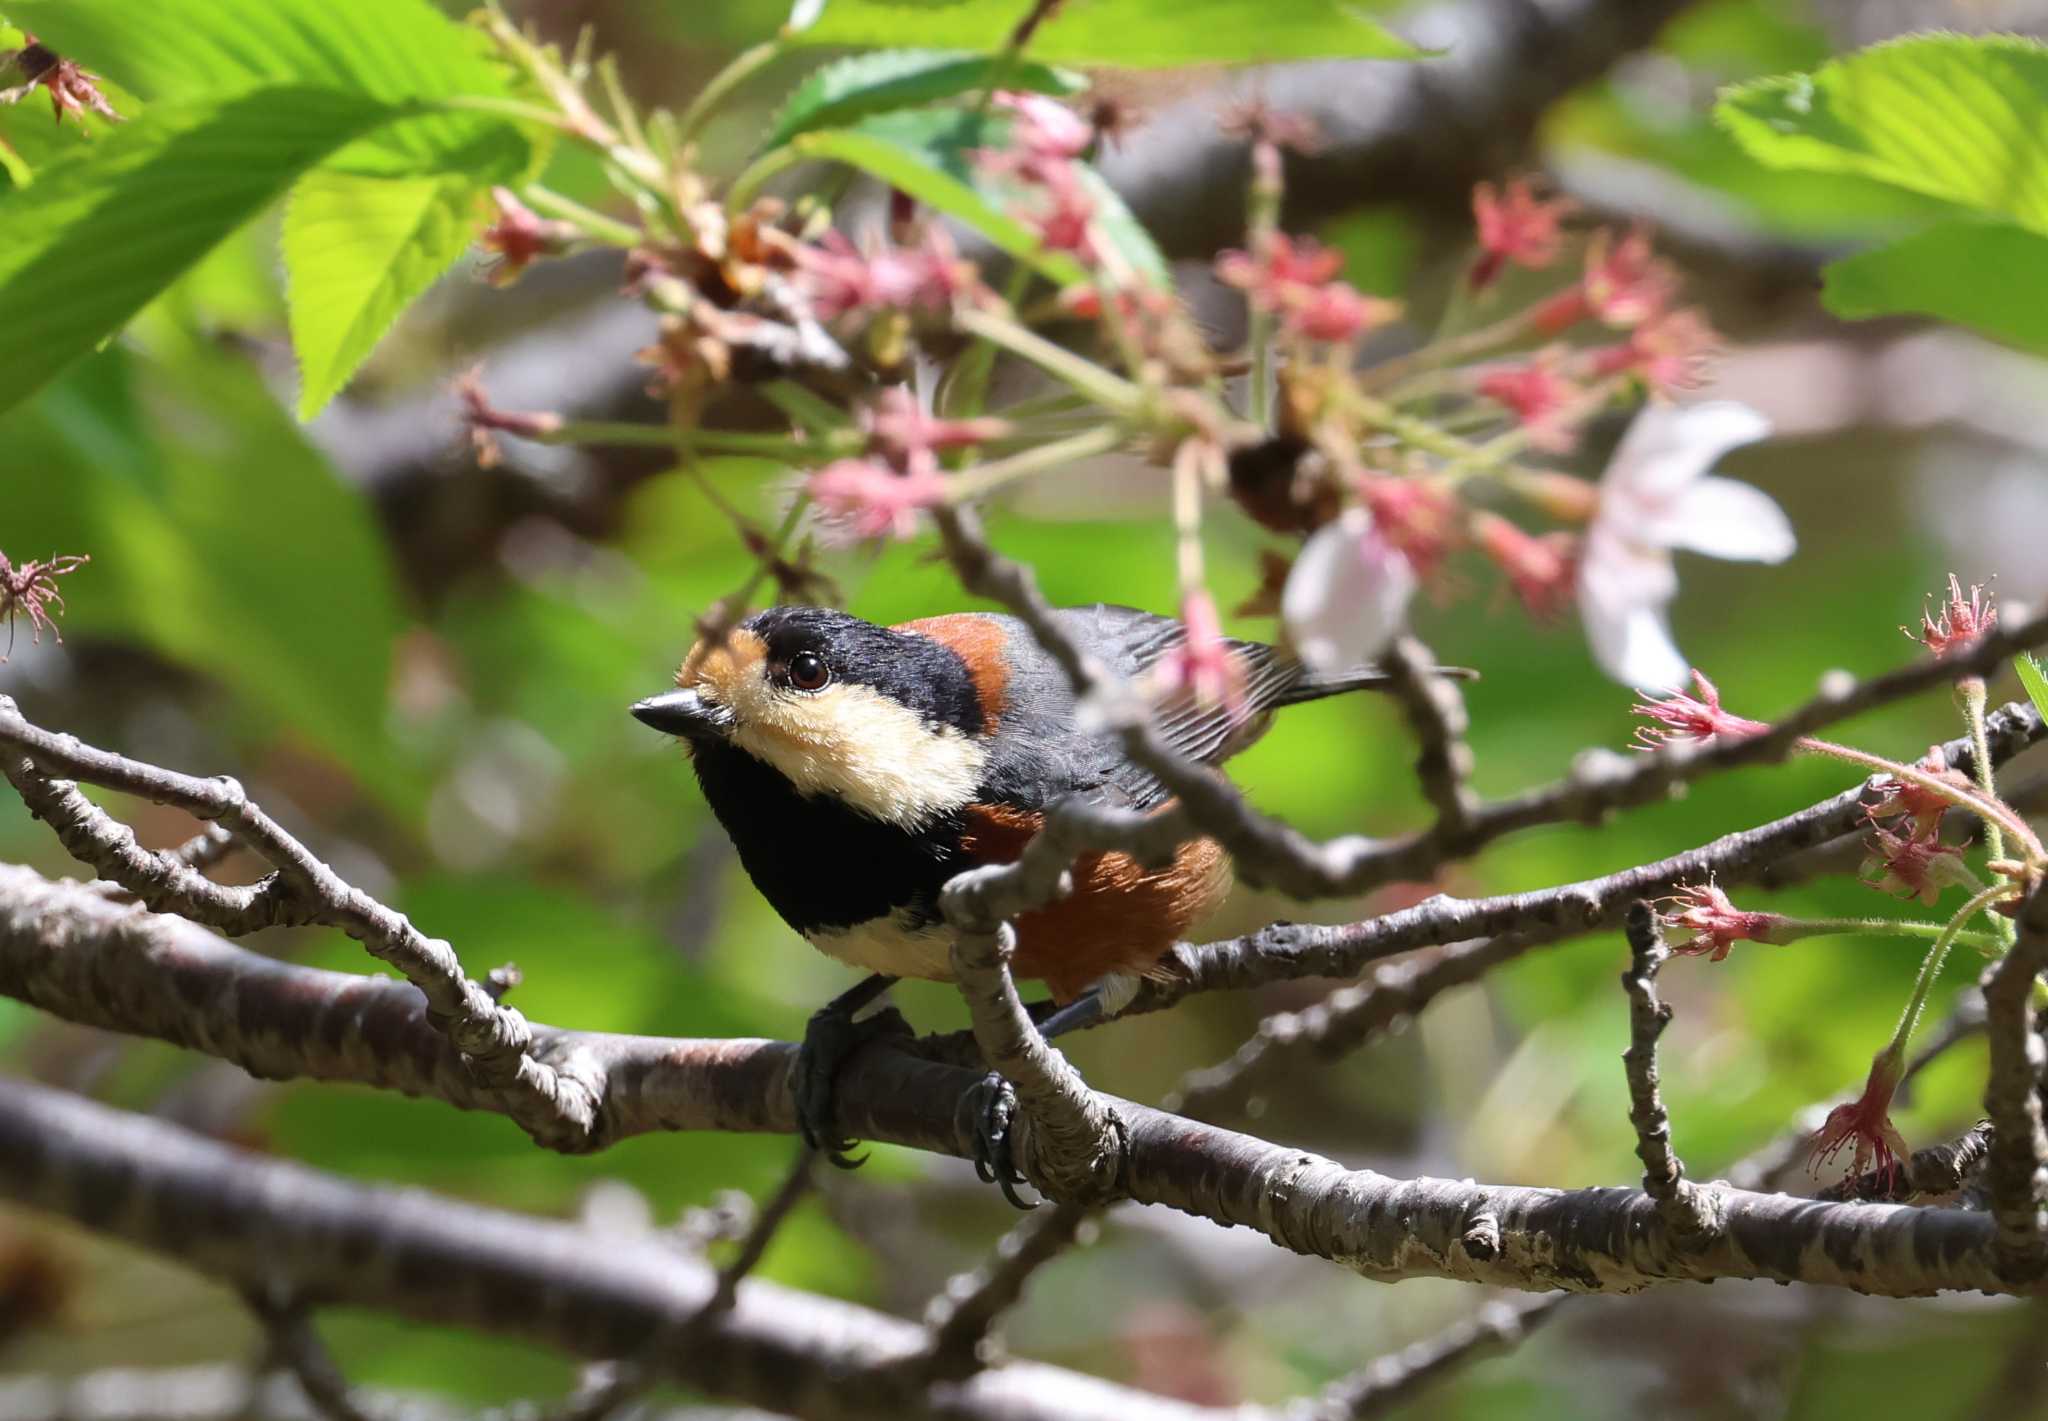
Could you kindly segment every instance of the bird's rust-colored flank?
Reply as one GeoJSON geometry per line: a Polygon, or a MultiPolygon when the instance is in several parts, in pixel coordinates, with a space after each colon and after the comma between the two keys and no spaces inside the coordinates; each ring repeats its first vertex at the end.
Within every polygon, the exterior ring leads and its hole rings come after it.
{"type": "MultiPolygon", "coordinates": [[[[1230,885],[1229,862],[1221,847],[1207,838],[1181,845],[1171,866],[1149,871],[1126,853],[1112,852],[1086,854],[1073,865],[1074,892],[1062,900],[1020,916],[1015,923],[1017,947],[1012,967],[1016,977],[1043,979],[1056,1002],[1070,1002],[1107,972],[1152,975],[1167,949],[1224,899],[1230,885]]],[[[1043,815],[1008,806],[980,804],[968,806],[961,848],[977,863],[1012,863],[1043,824],[1043,815]]]]}
{"type": "Polygon", "coordinates": [[[892,630],[919,635],[943,644],[959,654],[965,664],[982,707],[986,733],[994,734],[1000,717],[1007,703],[1007,663],[1004,651],[1006,636],[999,623],[976,615],[954,613],[910,621],[893,626],[892,630]]]}

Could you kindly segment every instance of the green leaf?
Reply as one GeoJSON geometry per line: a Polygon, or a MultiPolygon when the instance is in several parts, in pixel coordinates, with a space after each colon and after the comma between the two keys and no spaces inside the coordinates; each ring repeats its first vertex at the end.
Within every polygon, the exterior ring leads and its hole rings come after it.
{"type": "Polygon", "coordinates": [[[1914,236],[1837,261],[1826,268],[1823,302],[1832,313],[1851,319],[1906,313],[1931,316],[1965,325],[2020,348],[2048,355],[2048,237],[2011,225],[1957,220],[1940,224],[1914,236]]]}
{"type": "MultiPolygon", "coordinates": [[[[990,202],[968,179],[955,175],[961,166],[937,161],[938,149],[919,149],[867,128],[838,129],[799,134],[788,146],[805,157],[841,162],[859,169],[981,233],[1000,250],[1027,263],[1061,285],[1084,283],[1088,278],[1079,263],[1063,253],[1045,251],[1034,232],[990,202]]],[[[965,120],[972,116],[961,114],[950,117],[965,120]]]]}
{"type": "MultiPolygon", "coordinates": [[[[1003,251],[1026,262],[1060,285],[1084,284],[1090,278],[1080,263],[1066,253],[1045,250],[1034,231],[1012,213],[1025,210],[1037,199],[1029,188],[974,161],[978,151],[1008,147],[1011,124],[1007,115],[942,109],[891,112],[872,116],[854,127],[799,134],[789,146],[801,155],[846,162],[976,229],[1003,251]]],[[[1165,257],[1121,199],[1091,166],[1077,163],[1083,184],[1095,204],[1097,230],[1134,272],[1162,287],[1170,283],[1165,257]]]]}
{"type": "Polygon", "coordinates": [[[2048,674],[2031,655],[2023,653],[2015,658],[2015,669],[2024,688],[2038,713],[2048,719],[2048,674]]]}
{"type": "Polygon", "coordinates": [[[4,203],[6,236],[0,252],[0,411],[10,407],[114,331],[222,239],[274,200],[298,175],[352,139],[407,111],[358,96],[304,88],[276,88],[222,98],[160,105],[108,135],[91,159],[56,168],[4,203]]]}
{"type": "Polygon", "coordinates": [[[1088,86],[1084,76],[1026,60],[1007,65],[999,58],[960,51],[920,50],[889,50],[845,58],[813,71],[793,93],[780,112],[763,147],[777,148],[799,133],[826,127],[844,127],[872,114],[927,104],[989,87],[999,76],[1001,88],[1055,95],[1077,94],[1088,86]]]}
{"type": "MultiPolygon", "coordinates": [[[[481,33],[453,23],[423,0],[108,0],[8,0],[8,15],[57,50],[111,77],[150,103],[221,96],[275,86],[304,86],[365,96],[395,105],[467,96],[511,97],[510,73],[490,57],[481,33]]],[[[515,127],[498,117],[441,111],[396,126],[336,159],[350,171],[391,175],[467,170],[480,178],[515,176],[533,159],[530,146],[515,127]]]]}
{"type": "Polygon", "coordinates": [[[1727,89],[1717,107],[1717,117],[1753,157],[1771,167],[1862,175],[2048,233],[2048,77],[2048,46],[2018,38],[1921,35],[1879,45],[1807,73],[1758,81],[1727,89]]]}
{"type": "Polygon", "coordinates": [[[288,279],[290,331],[301,371],[300,419],[312,419],[345,384],[399,314],[462,255],[477,224],[477,208],[488,187],[463,177],[368,178],[317,170],[298,181],[287,203],[281,243],[288,279]]]}
{"type": "Polygon", "coordinates": [[[67,586],[66,640],[97,635],[131,641],[233,690],[234,717],[258,744],[297,739],[329,755],[389,807],[411,816],[425,792],[419,777],[397,758],[386,730],[393,647],[403,625],[396,571],[366,499],[315,451],[244,359],[189,331],[167,362],[143,361],[121,346],[77,367],[0,422],[0,447],[31,476],[9,481],[6,537],[10,548],[89,553],[94,561],[67,586]]]}
{"type": "MultiPolygon", "coordinates": [[[[1334,58],[1416,59],[1425,54],[1340,0],[1067,0],[1032,34],[1030,55],[1044,62],[1142,68],[1334,58]]],[[[820,20],[792,38],[806,44],[891,48],[912,41],[938,48],[998,51],[1008,42],[1025,7],[968,0],[828,0],[820,20]]]]}

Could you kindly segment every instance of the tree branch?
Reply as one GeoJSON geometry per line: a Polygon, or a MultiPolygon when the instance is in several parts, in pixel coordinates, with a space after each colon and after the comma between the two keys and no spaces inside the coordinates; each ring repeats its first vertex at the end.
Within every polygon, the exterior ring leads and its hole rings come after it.
{"type": "MultiPolygon", "coordinates": [[[[1866,825],[1865,809],[1881,796],[1869,782],[1791,815],[1656,862],[1597,878],[1528,893],[1464,900],[1438,896],[1401,911],[1345,925],[1277,924],[1240,938],[1203,945],[1181,944],[1169,954],[1170,978],[1145,981],[1123,1014],[1164,1009],[1196,992],[1243,988],[1304,977],[1356,978],[1373,962],[1413,949],[1494,938],[1483,957],[1465,959],[1471,976],[1521,951],[1579,934],[1619,926],[1628,905],[1636,899],[1664,897],[1682,885],[1715,879],[1725,884],[1754,881],[1790,854],[1833,841],[1866,825]]],[[[1993,760],[2001,763],[2048,735],[2040,714],[2030,706],[2007,705],[1986,719],[1993,760]]],[[[1950,765],[1961,763],[1971,752],[1967,736],[1937,746],[1950,765]]]]}
{"type": "Polygon", "coordinates": [[[1650,754],[1587,756],[1568,779],[1497,803],[1476,806],[1454,832],[1445,822],[1403,838],[1380,840],[1351,834],[1319,844],[1285,823],[1257,812],[1224,776],[1171,750],[1154,730],[1144,702],[1069,637],[1027,567],[994,551],[971,510],[941,506],[933,514],[947,556],[966,591],[1008,607],[1059,665],[1075,691],[1108,721],[1128,758],[1155,776],[1175,797],[1168,809],[1148,814],[1068,801],[1049,820],[1047,834],[1057,827],[1066,859],[1083,850],[1125,850],[1145,862],[1164,862],[1179,843],[1206,835],[1228,850],[1239,878],[1302,899],[1356,895],[1395,881],[1425,881],[1449,862],[1470,857],[1487,844],[1519,829],[1566,821],[1596,823],[1616,809],[1649,803],[1706,774],[1785,759],[1800,738],[1837,721],[1959,678],[1998,669],[2014,652],[2048,642],[2048,614],[1994,629],[1961,654],[1921,661],[1867,681],[1831,675],[1816,697],[1756,736],[1704,746],[1673,742],[1650,754]]]}
{"type": "Polygon", "coordinates": [[[11,698],[0,697],[0,767],[34,814],[49,823],[66,849],[154,909],[173,911],[236,935],[279,924],[320,924],[338,927],[403,974],[424,997],[432,1020],[464,1054],[470,1068],[502,1097],[504,1110],[538,1138],[572,1137],[586,1129],[592,1102],[530,1056],[531,1032],[521,1013],[499,1004],[482,985],[468,978],[449,943],[422,935],[406,917],[348,883],[248,798],[239,783],[228,777],[200,779],[96,749],[26,722],[11,698]],[[219,826],[271,863],[274,873],[248,889],[213,884],[178,851],[157,854],[139,847],[131,830],[95,806],[71,783],[50,776],[64,774],[184,810],[219,826]]]}
{"type": "Polygon", "coordinates": [[[1628,911],[1626,930],[1632,965],[1620,978],[1630,1003],[1630,1045],[1623,1056],[1631,1102],[1630,1119],[1636,1135],[1636,1152],[1644,1166],[1643,1189],[1656,1203],[1660,1215],[1681,1242],[1709,1242],[1718,1225],[1711,1195],[1686,1179],[1683,1164],[1672,1145],[1669,1116],[1661,1098],[1656,1046],[1673,1013],[1658,997],[1655,985],[1656,974],[1669,955],[1651,903],[1639,899],[1628,911]]]}
{"type": "Polygon", "coordinates": [[[688,1327],[718,1287],[710,1267],[673,1249],[618,1247],[576,1225],[524,1217],[416,1191],[377,1190],[223,1146],[168,1125],[14,1081],[0,1081],[0,1197],[62,1215],[244,1285],[282,1281],[299,1295],[382,1309],[421,1321],[477,1328],[595,1358],[638,1354],[656,1337],[678,1338],[658,1359],[664,1376],[773,1410],[828,1420],[889,1416],[1015,1421],[1188,1420],[1215,1414],[1055,1368],[1020,1362],[938,1388],[904,1383],[900,1367],[924,1347],[923,1329],[883,1314],[752,1280],[740,1286],[733,1307],[698,1335],[688,1327]]]}
{"type": "Polygon", "coordinates": [[[2040,1091],[2047,1052],[2033,1018],[2033,997],[2042,969],[2048,966],[2048,890],[2036,886],[2020,910],[2018,938],[2002,959],[1987,969],[1982,982],[1991,1059],[1984,1104],[1994,1130],[1986,1167],[2000,1255],[2014,1271],[2033,1276],[2048,1268],[2048,1223],[2043,1220],[2043,1202],[2048,1199],[2048,1132],[2044,1132],[2040,1091]]]}
{"type": "MultiPolygon", "coordinates": [[[[1115,1195],[1258,1231],[1289,1250],[1334,1260],[1370,1278],[1440,1276],[1521,1289],[1619,1290],[1667,1280],[1749,1277],[1839,1285],[1896,1296],[1959,1288],[2014,1292],[2034,1285],[2007,1273],[1989,1217],[1957,1210],[1837,1204],[1726,1190],[1723,1233],[1707,1248],[1681,1248],[1648,1195],[1625,1189],[1546,1190],[1433,1179],[1398,1180],[1102,1095],[1124,1124],[1128,1148],[1115,1195]],[[1496,1225],[1476,1239],[1470,1224],[1483,1216],[1496,1225]]],[[[112,904],[83,887],[51,883],[24,869],[0,867],[0,991],[78,1021],[160,1037],[221,1055],[268,1077],[317,1076],[436,1096],[462,1106],[503,1110],[502,1096],[470,1077],[453,1045],[427,1024],[417,994],[403,984],[293,966],[242,951],[191,924],[112,904]]],[[[792,1044],[752,1040],[693,1041],[566,1031],[535,1026],[535,1056],[575,1081],[597,1101],[592,1132],[565,1147],[590,1148],[651,1129],[793,1132],[792,1044]]],[[[976,1146],[974,1118],[963,1109],[981,1074],[888,1051],[855,1056],[837,1082],[842,1123],[861,1137],[970,1158],[976,1146]]],[[[1036,1184],[1050,1183],[1030,1132],[1020,1140],[1020,1167],[1036,1184]]]]}

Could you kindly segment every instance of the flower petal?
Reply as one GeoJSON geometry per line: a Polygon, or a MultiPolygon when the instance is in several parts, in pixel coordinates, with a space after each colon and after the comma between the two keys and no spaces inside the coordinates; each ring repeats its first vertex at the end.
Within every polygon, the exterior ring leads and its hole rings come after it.
{"type": "Polygon", "coordinates": [[[1599,666],[1617,681],[1643,690],[1665,690],[1683,685],[1690,666],[1673,641],[1665,610],[1678,585],[1668,557],[1660,552],[1633,547],[1596,529],[1588,541],[1579,576],[1579,604],[1590,647],[1599,666]]]}
{"type": "Polygon", "coordinates": [[[1725,559],[1771,563],[1784,562],[1796,549],[1796,538],[1788,517],[1770,496],[1746,483],[1711,474],[1687,486],[1667,510],[1645,523],[1639,534],[1652,543],[1725,559]]]}
{"type": "Polygon", "coordinates": [[[1381,651],[1399,630],[1418,582],[1410,562],[1380,535],[1365,510],[1355,507],[1311,536],[1296,560],[1282,592],[1282,620],[1294,649],[1313,671],[1339,670],[1364,664],[1381,651]]]}
{"type": "Polygon", "coordinates": [[[1715,401],[1686,406],[1651,404],[1639,413],[1621,441],[1603,477],[1603,492],[1627,498],[1657,501],[1671,497],[1702,476],[1729,450],[1766,438],[1771,430],[1770,422],[1757,410],[1734,401],[1715,401]]]}

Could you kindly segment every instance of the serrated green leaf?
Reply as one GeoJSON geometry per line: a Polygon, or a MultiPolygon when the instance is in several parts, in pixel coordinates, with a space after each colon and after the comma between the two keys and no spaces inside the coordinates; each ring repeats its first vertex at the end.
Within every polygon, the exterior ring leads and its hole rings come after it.
{"type": "Polygon", "coordinates": [[[355,138],[410,110],[351,95],[316,89],[275,88],[218,98],[159,105],[106,136],[91,159],[68,163],[6,200],[6,238],[0,252],[0,411],[10,407],[114,331],[228,234],[279,196],[299,174],[355,138]]]}
{"type": "MultiPolygon", "coordinates": [[[[1086,0],[1067,0],[1033,33],[1028,51],[1044,62],[1143,68],[1334,58],[1417,59],[1426,54],[1340,0],[1086,0]]],[[[822,17],[792,38],[806,44],[893,48],[911,42],[940,48],[996,51],[1008,44],[1023,8],[968,0],[827,0],[822,17]]]]}
{"type": "Polygon", "coordinates": [[[1076,94],[1088,87],[1086,77],[1028,60],[1006,65],[1000,58],[966,51],[894,50],[851,56],[828,64],[810,74],[784,104],[763,147],[779,147],[797,134],[820,128],[845,126],[869,115],[927,104],[986,88],[999,77],[1002,88],[1054,95],[1076,94]]]}
{"type": "Polygon", "coordinates": [[[2015,669],[2024,688],[2038,713],[2048,719],[2048,674],[2030,654],[2022,653],[2015,658],[2015,669]]]}
{"type": "MultiPolygon", "coordinates": [[[[148,103],[219,96],[279,85],[304,86],[356,94],[394,104],[463,96],[510,97],[510,74],[487,53],[482,34],[450,21],[424,0],[150,0],[9,0],[7,13],[55,49],[118,81],[148,103]]],[[[533,157],[518,129],[496,117],[442,111],[416,117],[335,158],[348,171],[390,176],[466,170],[479,177],[514,177],[533,157]]]]}
{"type": "Polygon", "coordinates": [[[1834,314],[1853,319],[1899,314],[1927,315],[1969,326],[1991,337],[2036,353],[2048,354],[2048,237],[2012,225],[1954,220],[1899,241],[1837,261],[1826,268],[1822,303],[1834,314]]]}
{"type": "Polygon", "coordinates": [[[1727,89],[1716,108],[1717,117],[1754,158],[1772,167],[1861,175],[2048,233],[2048,46],[2018,38],[1921,35],[1882,44],[1801,75],[1782,76],[1727,89]]]}
{"type": "Polygon", "coordinates": [[[311,420],[346,383],[400,313],[461,257],[477,224],[478,206],[488,188],[465,177],[368,178],[316,170],[297,182],[287,202],[281,244],[286,270],[290,332],[302,375],[298,417],[311,420]]]}

